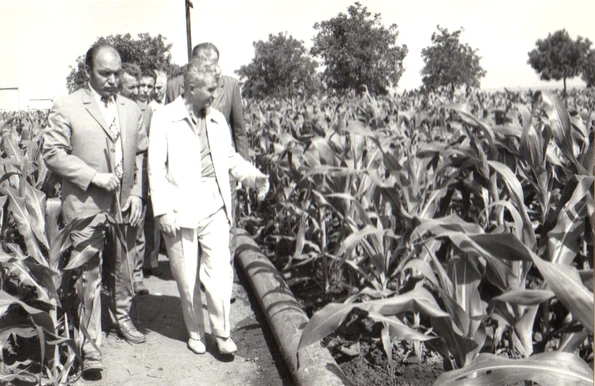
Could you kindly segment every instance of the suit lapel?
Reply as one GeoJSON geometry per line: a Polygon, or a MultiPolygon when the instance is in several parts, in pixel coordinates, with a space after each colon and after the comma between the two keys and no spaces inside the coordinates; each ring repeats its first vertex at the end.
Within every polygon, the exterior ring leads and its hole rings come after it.
{"type": "Polygon", "coordinates": [[[128,137],[129,133],[127,122],[128,115],[124,99],[116,97],[116,102],[118,113],[119,124],[121,141],[122,141],[122,148],[123,154],[126,154],[129,141],[128,137]]]}
{"type": "Polygon", "coordinates": [[[91,91],[85,88],[83,94],[82,92],[83,103],[86,109],[90,114],[99,124],[111,140],[114,141],[108,126],[98,105],[96,101],[91,93],[91,91]]]}
{"type": "Polygon", "coordinates": [[[221,83],[217,89],[214,99],[214,100],[211,105],[212,106],[220,106],[222,101],[225,96],[225,87],[223,82],[221,79],[221,83]]]}

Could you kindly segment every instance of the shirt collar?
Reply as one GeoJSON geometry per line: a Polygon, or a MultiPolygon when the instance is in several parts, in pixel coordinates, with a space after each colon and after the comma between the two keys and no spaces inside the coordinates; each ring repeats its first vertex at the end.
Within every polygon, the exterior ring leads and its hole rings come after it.
{"type": "MultiPolygon", "coordinates": [[[[193,123],[191,115],[187,108],[184,100],[182,96],[180,96],[167,106],[171,106],[174,112],[173,115],[174,119],[178,120],[182,120],[187,119],[189,123],[193,123]]],[[[207,120],[212,119],[210,112],[210,107],[208,107],[204,119],[207,120]]],[[[201,117],[196,117],[197,121],[201,117]]]]}
{"type": "MultiPolygon", "coordinates": [[[[98,104],[105,106],[105,105],[102,100],[102,96],[88,83],[88,87],[92,95],[98,104]]],[[[115,103],[115,95],[109,97],[109,101],[115,103]]]]}

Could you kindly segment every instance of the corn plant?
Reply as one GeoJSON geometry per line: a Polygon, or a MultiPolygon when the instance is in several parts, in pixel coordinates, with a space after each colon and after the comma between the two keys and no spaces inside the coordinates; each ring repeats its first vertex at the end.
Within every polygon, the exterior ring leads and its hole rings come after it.
{"type": "Polygon", "coordinates": [[[97,251],[85,250],[72,259],[68,259],[71,245],[70,233],[84,228],[92,221],[93,217],[76,220],[63,227],[60,222],[60,200],[52,196],[59,192],[59,186],[55,186],[56,179],[51,177],[41,158],[42,129],[47,122],[47,115],[17,113],[7,118],[1,129],[1,165],[3,172],[0,178],[0,230],[2,237],[0,252],[0,379],[3,383],[15,380],[35,380],[39,384],[55,385],[68,383],[77,377],[77,364],[82,363],[81,348],[84,335],[88,338],[84,322],[73,315],[77,307],[75,291],[85,291],[85,302],[94,302],[92,290],[83,285],[78,269],[97,256],[97,251]],[[37,339],[39,350],[26,345],[28,358],[20,361],[23,348],[19,345],[29,339],[37,339]],[[10,363],[6,361],[8,353],[17,358],[10,363]]]}
{"type": "MultiPolygon", "coordinates": [[[[322,265],[326,275],[343,284],[352,294],[341,303],[330,303],[314,315],[303,333],[300,347],[314,343],[338,329],[354,309],[365,310],[364,316],[384,325],[382,340],[390,359],[390,345],[384,344],[387,338],[418,340],[442,355],[447,369],[485,366],[484,377],[492,364],[486,352],[518,359],[519,366],[534,374],[532,357],[551,350],[593,355],[584,342],[592,341],[592,244],[589,239],[593,229],[593,124],[591,99],[569,113],[553,93],[519,94],[508,92],[493,95],[475,94],[468,100],[458,100],[453,104],[438,95],[404,95],[396,100],[358,101],[328,99],[314,102],[313,107],[292,103],[286,115],[280,105],[270,108],[261,103],[261,122],[252,121],[261,142],[267,137],[267,147],[279,149],[278,158],[267,158],[266,168],[284,170],[274,189],[294,205],[282,221],[271,221],[276,234],[268,237],[291,240],[295,249],[290,262],[304,256],[330,262],[322,265]],[[407,302],[420,289],[427,289],[438,308],[407,302]],[[392,322],[394,318],[413,331],[399,333],[392,322]],[[376,303],[408,304],[404,307],[381,308],[376,303]],[[558,280],[552,280],[551,271],[559,271],[558,280]]],[[[576,355],[562,359],[583,366],[576,355]]],[[[477,369],[472,377],[483,379],[477,369]]]]}

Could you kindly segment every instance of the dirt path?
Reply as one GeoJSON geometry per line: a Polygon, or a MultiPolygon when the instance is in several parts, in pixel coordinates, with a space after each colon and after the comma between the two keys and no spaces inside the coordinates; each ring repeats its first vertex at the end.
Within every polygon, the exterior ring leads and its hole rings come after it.
{"type": "Polygon", "coordinates": [[[236,278],[234,285],[238,298],[232,305],[231,319],[232,327],[232,336],[238,347],[236,355],[230,358],[218,355],[216,349],[208,344],[208,352],[203,355],[193,354],[186,346],[187,336],[183,320],[180,302],[175,282],[171,276],[167,259],[162,254],[159,264],[165,275],[159,278],[152,276],[145,279],[145,284],[150,291],[150,295],[136,297],[140,322],[137,326],[147,334],[147,342],[140,345],[132,345],[119,338],[113,333],[108,334],[102,345],[106,370],[102,372],[101,379],[82,379],[77,382],[77,386],[89,385],[100,386],[166,385],[183,386],[187,385],[224,386],[288,386],[293,384],[275,344],[274,340],[266,326],[266,321],[260,312],[256,301],[251,294],[246,292],[244,278],[236,278]]]}

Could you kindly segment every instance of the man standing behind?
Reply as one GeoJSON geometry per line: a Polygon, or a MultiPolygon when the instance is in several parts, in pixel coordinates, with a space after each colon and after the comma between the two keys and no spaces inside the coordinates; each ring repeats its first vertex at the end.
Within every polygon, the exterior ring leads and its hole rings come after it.
{"type": "MultiPolygon", "coordinates": [[[[193,58],[198,58],[207,64],[216,67],[216,74],[218,78],[218,87],[214,94],[214,100],[211,107],[220,111],[224,116],[231,131],[233,145],[238,153],[245,159],[249,159],[249,149],[243,113],[243,108],[239,84],[237,79],[222,74],[218,65],[220,55],[216,45],[206,42],[197,45],[193,48],[192,55],[193,58]]],[[[166,103],[170,103],[180,95],[184,93],[183,80],[183,74],[168,80],[167,87],[167,98],[166,103]]]]}
{"type": "Polygon", "coordinates": [[[105,244],[108,249],[103,257],[114,260],[114,300],[115,315],[119,334],[131,343],[142,343],[147,338],[135,328],[129,316],[132,295],[129,265],[125,250],[107,220],[108,215],[118,219],[123,214],[123,221],[130,224],[128,241],[134,240],[135,227],[142,213],[143,177],[137,168],[143,161],[147,146],[143,117],[135,103],[126,98],[116,95],[118,78],[122,66],[119,54],[112,46],[97,43],[87,51],[85,61],[89,82],[88,86],[56,101],[49,114],[49,127],[44,131],[43,158],[48,168],[62,178],[62,217],[67,224],[76,219],[95,216],[93,220],[85,229],[72,232],[73,255],[94,250],[95,254],[82,268],[83,293],[79,293],[81,304],[80,322],[86,327],[89,339],[83,336],[83,371],[99,371],[104,369],[98,349],[101,343],[101,307],[100,300],[102,257],[105,244]]]}
{"type": "MultiPolygon", "coordinates": [[[[150,246],[152,243],[152,223],[149,225],[150,233],[146,236],[145,227],[146,221],[147,205],[143,205],[143,212],[137,226],[136,241],[134,249],[129,252],[134,256],[133,261],[133,287],[135,295],[146,295],[150,293],[143,283],[143,267],[145,259],[147,240],[150,240],[150,246]]],[[[122,70],[120,75],[119,90],[119,94],[134,101],[137,100],[139,93],[141,73],[141,69],[138,65],[131,63],[122,63],[122,70]]],[[[148,129],[153,111],[147,106],[141,108],[141,112],[144,116],[145,132],[148,137],[148,129]]],[[[146,159],[143,164],[138,167],[142,169],[142,173],[146,176],[146,159]]],[[[148,197],[143,196],[145,204],[148,197]]],[[[147,180],[144,185],[148,184],[147,180]]]]}
{"type": "Polygon", "coordinates": [[[139,93],[137,101],[141,108],[148,106],[152,98],[155,86],[156,80],[156,75],[154,71],[147,68],[142,68],[139,89],[139,93]]]}
{"type": "Polygon", "coordinates": [[[207,301],[207,308],[213,337],[220,352],[227,355],[235,352],[237,348],[230,336],[230,302],[233,280],[232,268],[229,262],[229,232],[231,220],[231,195],[229,181],[229,174],[257,190],[261,199],[268,190],[268,178],[233,150],[228,126],[220,112],[209,108],[218,85],[216,68],[205,63],[197,58],[193,58],[187,67],[184,76],[184,95],[155,112],[150,131],[148,172],[154,212],[164,237],[173,277],[176,281],[180,295],[184,319],[189,336],[188,348],[199,355],[207,351],[201,337],[205,334],[202,309],[200,282],[204,284],[207,301]]]}
{"type": "Polygon", "coordinates": [[[149,104],[153,111],[165,104],[165,98],[167,79],[167,73],[162,70],[155,70],[156,78],[151,102],[149,104]]]}
{"type": "Polygon", "coordinates": [[[139,94],[140,81],[140,77],[141,71],[139,66],[133,63],[122,63],[122,69],[120,74],[119,89],[119,94],[136,102],[139,94]]]}

